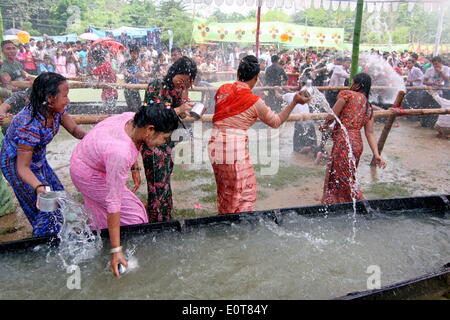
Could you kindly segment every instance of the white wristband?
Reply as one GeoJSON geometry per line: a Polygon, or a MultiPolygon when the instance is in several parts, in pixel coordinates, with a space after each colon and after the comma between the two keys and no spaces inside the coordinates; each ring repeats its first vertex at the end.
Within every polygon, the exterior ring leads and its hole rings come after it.
{"type": "Polygon", "coordinates": [[[115,253],[122,252],[122,246],[118,246],[120,247],[112,248],[110,251],[111,254],[115,253]]]}

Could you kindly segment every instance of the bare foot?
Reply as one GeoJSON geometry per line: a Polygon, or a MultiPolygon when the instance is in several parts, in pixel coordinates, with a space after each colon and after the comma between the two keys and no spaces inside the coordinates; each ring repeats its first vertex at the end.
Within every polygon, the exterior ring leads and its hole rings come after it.
{"type": "Polygon", "coordinates": [[[316,158],[314,162],[315,165],[319,165],[321,161],[322,161],[325,156],[326,155],[322,152],[318,152],[316,156],[316,158]]]}

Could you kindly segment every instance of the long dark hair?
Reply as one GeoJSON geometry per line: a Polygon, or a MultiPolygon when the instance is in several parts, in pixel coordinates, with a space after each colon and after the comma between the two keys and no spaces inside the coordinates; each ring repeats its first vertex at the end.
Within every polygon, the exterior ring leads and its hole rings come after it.
{"type": "Polygon", "coordinates": [[[59,92],[59,85],[68,80],[65,77],[59,74],[51,72],[45,72],[40,75],[34,80],[32,88],[30,95],[30,102],[32,110],[31,118],[29,123],[33,121],[33,120],[38,114],[42,115],[46,120],[47,118],[48,104],[47,100],[51,97],[55,97],[59,92]]]}
{"type": "Polygon", "coordinates": [[[174,90],[173,78],[177,75],[189,75],[191,80],[194,81],[197,74],[197,67],[195,61],[188,57],[184,56],[172,64],[163,80],[164,85],[170,90],[174,90]]]}
{"type": "Polygon", "coordinates": [[[176,113],[174,109],[164,103],[156,103],[156,102],[150,105],[145,105],[141,106],[138,112],[134,115],[133,123],[136,127],[140,128],[144,127],[148,125],[153,125],[156,132],[170,133],[177,129],[179,124],[180,120],[176,113]]]}
{"type": "Polygon", "coordinates": [[[371,77],[366,73],[363,72],[356,74],[353,79],[353,85],[359,85],[359,87],[358,92],[359,92],[365,95],[367,99],[366,108],[366,113],[368,113],[372,114],[372,107],[369,101],[370,92],[371,88],[371,77]]]}
{"type": "Polygon", "coordinates": [[[260,68],[258,60],[255,56],[251,55],[250,55],[243,57],[240,63],[238,69],[238,80],[244,82],[248,81],[252,79],[260,73],[260,68]]]}

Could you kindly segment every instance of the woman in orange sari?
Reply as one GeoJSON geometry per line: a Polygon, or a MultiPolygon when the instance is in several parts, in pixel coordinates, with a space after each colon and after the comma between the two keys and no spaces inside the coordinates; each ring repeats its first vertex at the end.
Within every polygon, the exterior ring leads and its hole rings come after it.
{"type": "Polygon", "coordinates": [[[218,90],[215,96],[215,112],[213,118],[213,127],[210,141],[208,146],[210,158],[214,172],[217,186],[217,205],[219,214],[234,213],[252,211],[256,200],[256,179],[249,155],[247,129],[259,119],[273,128],[277,128],[286,121],[296,104],[304,104],[311,100],[298,93],[294,97],[292,103],[278,114],[274,113],[259,97],[251,92],[257,81],[260,70],[257,58],[251,55],[243,58],[240,62],[237,75],[239,80],[232,84],[224,84],[218,90]]]}
{"type": "MultiPolygon", "coordinates": [[[[383,168],[386,166],[386,161],[380,156],[376,140],[373,131],[374,120],[372,107],[368,100],[371,87],[371,79],[369,75],[365,73],[359,73],[354,77],[352,87],[348,90],[344,90],[339,93],[333,111],[345,128],[345,131],[338,122],[336,123],[332,132],[333,144],[329,165],[328,166],[324,185],[322,203],[327,204],[342,202],[351,202],[352,199],[359,200],[363,200],[364,198],[360,189],[356,182],[356,172],[363,149],[363,143],[360,130],[364,127],[367,140],[375,158],[376,165],[383,168]],[[346,140],[347,134],[344,132],[348,132],[348,137],[350,144],[350,149],[346,140]]],[[[327,120],[321,128],[321,132],[325,130],[336,120],[327,120]]]]}

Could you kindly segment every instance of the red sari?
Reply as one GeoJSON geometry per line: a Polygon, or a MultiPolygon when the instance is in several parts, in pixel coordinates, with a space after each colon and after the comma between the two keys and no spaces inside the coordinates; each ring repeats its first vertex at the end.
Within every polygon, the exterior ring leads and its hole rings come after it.
{"type": "Polygon", "coordinates": [[[363,149],[363,143],[361,135],[361,130],[370,119],[372,115],[372,110],[367,110],[367,99],[364,94],[349,90],[344,90],[339,93],[337,99],[344,99],[346,102],[339,117],[340,120],[347,130],[351,147],[351,154],[346,139],[346,135],[344,131],[337,122],[332,134],[333,144],[330,161],[328,166],[324,184],[322,203],[327,204],[343,202],[351,202],[353,198],[357,200],[365,199],[358,185],[356,185],[356,172],[363,149]]]}

